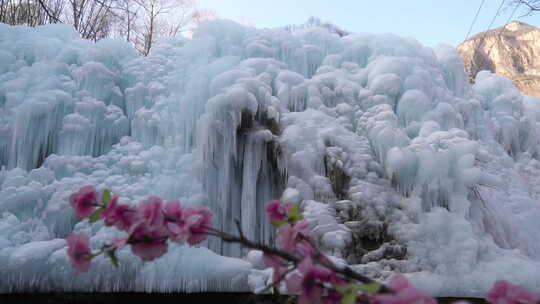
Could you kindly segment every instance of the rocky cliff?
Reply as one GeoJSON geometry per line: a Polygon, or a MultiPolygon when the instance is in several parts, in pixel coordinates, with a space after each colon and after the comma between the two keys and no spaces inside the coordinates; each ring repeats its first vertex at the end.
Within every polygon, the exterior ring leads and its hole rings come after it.
{"type": "Polygon", "coordinates": [[[505,76],[513,80],[514,84],[525,94],[540,97],[540,29],[522,22],[517,21],[513,21],[505,26],[477,34],[459,45],[458,49],[463,59],[467,71],[472,79],[480,70],[488,70],[505,76]]]}

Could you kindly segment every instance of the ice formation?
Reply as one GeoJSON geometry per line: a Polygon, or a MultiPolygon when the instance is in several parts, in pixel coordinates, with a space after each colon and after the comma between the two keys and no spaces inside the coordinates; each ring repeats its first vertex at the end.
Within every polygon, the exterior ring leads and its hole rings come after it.
{"type": "Polygon", "coordinates": [[[391,35],[352,34],[342,38],[319,27],[289,33],[283,30],[247,28],[229,21],[215,21],[201,25],[191,39],[163,39],[148,57],[139,58],[126,42],[105,40],[94,43],[81,40],[72,28],[60,24],[33,28],[0,25],[0,254],[0,292],[78,290],[207,291],[260,289],[270,275],[260,262],[260,255],[210,239],[204,247],[174,246],[164,258],[144,265],[127,250],[120,252],[121,268],[113,271],[107,260],[100,259],[89,273],[76,277],[67,260],[65,237],[74,230],[90,233],[95,248],[120,232],[75,218],[66,198],[85,184],[110,189],[132,204],[152,194],[190,204],[205,204],[214,210],[216,226],[233,232],[235,218],[249,237],[271,243],[274,235],[264,216],[264,204],[272,198],[301,204],[305,217],[311,221],[313,237],[332,258],[383,281],[393,271],[405,272],[417,286],[439,296],[482,296],[496,279],[507,279],[539,292],[540,288],[540,151],[540,100],[520,94],[508,78],[482,71],[470,86],[457,52],[451,47],[426,48],[414,40],[391,35]]]}

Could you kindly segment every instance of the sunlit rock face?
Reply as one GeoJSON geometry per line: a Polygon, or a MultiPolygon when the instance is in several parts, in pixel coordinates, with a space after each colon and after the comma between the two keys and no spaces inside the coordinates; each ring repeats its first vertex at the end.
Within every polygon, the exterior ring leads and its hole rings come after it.
{"type": "Polygon", "coordinates": [[[470,38],[459,45],[458,50],[463,59],[467,71],[473,79],[480,70],[488,70],[505,76],[511,79],[523,94],[540,97],[540,59],[540,29],[519,21],[513,21],[503,27],[497,28],[489,31],[480,33],[470,38]]]}
{"type": "Polygon", "coordinates": [[[148,57],[139,57],[125,41],[104,40],[94,43],[80,39],[73,29],[62,24],[35,28],[0,26],[0,248],[0,292],[35,291],[236,291],[259,290],[272,276],[261,264],[260,255],[212,238],[199,247],[170,245],[167,255],[155,262],[143,263],[126,248],[119,251],[120,267],[115,270],[104,257],[97,257],[91,271],[76,277],[66,255],[66,236],[73,232],[89,233],[92,247],[97,248],[122,232],[74,217],[68,201],[69,195],[85,185],[111,189],[124,203],[135,204],[153,194],[167,200],[178,199],[185,205],[204,205],[212,209],[214,227],[237,234],[236,220],[247,237],[270,244],[276,238],[264,215],[266,201],[273,199],[300,204],[303,215],[311,224],[311,236],[325,254],[370,276],[383,280],[396,271],[406,273],[417,286],[439,296],[482,296],[496,279],[506,279],[538,291],[540,283],[540,161],[540,102],[536,98],[523,96],[508,78],[483,70],[471,87],[458,52],[448,45],[430,49],[411,39],[388,34],[352,34],[342,37],[323,28],[305,28],[291,32],[281,29],[254,29],[224,20],[201,24],[191,39],[166,39],[159,42],[148,57]]]}

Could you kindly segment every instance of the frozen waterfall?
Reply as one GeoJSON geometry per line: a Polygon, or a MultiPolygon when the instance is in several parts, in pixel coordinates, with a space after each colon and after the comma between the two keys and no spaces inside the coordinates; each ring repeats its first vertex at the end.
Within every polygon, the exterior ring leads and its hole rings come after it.
{"type": "Polygon", "coordinates": [[[119,252],[121,267],[116,270],[100,257],[90,272],[76,277],[67,259],[65,237],[74,230],[89,233],[95,249],[121,232],[74,218],[67,197],[85,184],[111,189],[129,203],[136,203],[152,194],[194,205],[207,205],[215,212],[215,226],[235,233],[234,220],[239,220],[247,237],[270,243],[275,236],[264,215],[264,204],[272,199],[301,203],[303,214],[311,222],[312,234],[324,252],[373,277],[384,280],[394,271],[404,272],[418,286],[437,296],[480,296],[498,279],[507,279],[539,292],[540,286],[540,100],[520,94],[509,79],[483,71],[471,87],[457,52],[451,46],[425,47],[413,39],[391,35],[353,34],[342,38],[319,27],[291,33],[277,28],[260,30],[222,20],[202,24],[190,39],[162,39],[148,57],[139,57],[126,42],[110,40],[84,41],[67,25],[50,25],[33,28],[0,24],[0,268],[0,292],[80,290],[91,291],[252,291],[269,279],[269,272],[262,267],[257,254],[210,239],[201,247],[173,246],[162,260],[143,264],[126,249],[119,252]]]}

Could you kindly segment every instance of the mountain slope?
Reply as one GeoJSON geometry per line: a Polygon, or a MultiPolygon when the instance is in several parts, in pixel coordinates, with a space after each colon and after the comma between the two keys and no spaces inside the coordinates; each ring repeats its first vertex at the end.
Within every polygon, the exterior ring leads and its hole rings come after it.
{"type": "Polygon", "coordinates": [[[459,45],[458,50],[463,59],[467,71],[472,79],[481,70],[488,70],[505,76],[511,79],[523,94],[540,97],[540,59],[540,29],[522,22],[514,21],[505,26],[477,34],[459,45]]]}

